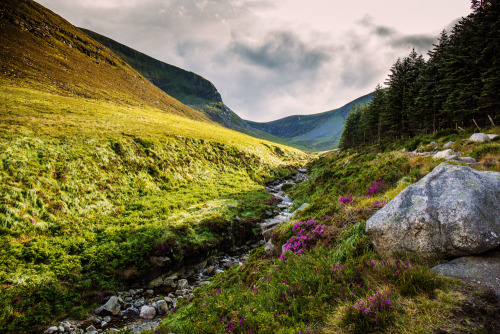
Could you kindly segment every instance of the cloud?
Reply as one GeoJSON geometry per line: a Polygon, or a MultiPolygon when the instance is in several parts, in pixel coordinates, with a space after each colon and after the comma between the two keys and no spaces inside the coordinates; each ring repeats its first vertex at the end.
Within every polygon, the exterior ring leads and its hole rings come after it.
{"type": "Polygon", "coordinates": [[[391,36],[395,34],[396,34],[396,30],[393,28],[382,26],[377,26],[375,27],[374,28],[374,33],[377,35],[382,37],[391,36]]]}
{"type": "Polygon", "coordinates": [[[410,35],[408,36],[404,36],[396,38],[391,41],[391,45],[396,48],[405,47],[415,47],[420,52],[424,52],[429,50],[432,48],[432,44],[436,42],[438,36],[424,35],[410,35]]]}
{"type": "Polygon", "coordinates": [[[230,51],[236,54],[244,61],[250,64],[269,69],[311,71],[315,71],[331,59],[332,55],[330,51],[326,47],[320,46],[314,46],[309,42],[304,42],[296,35],[290,31],[271,31],[266,34],[262,41],[256,42],[245,41],[235,38],[230,45],[230,51]]]}

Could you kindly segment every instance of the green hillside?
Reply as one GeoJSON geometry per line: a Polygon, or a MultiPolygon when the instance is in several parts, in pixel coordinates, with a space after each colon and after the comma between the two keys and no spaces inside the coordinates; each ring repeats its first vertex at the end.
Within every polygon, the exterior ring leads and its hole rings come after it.
{"type": "Polygon", "coordinates": [[[248,134],[255,137],[264,139],[283,144],[286,144],[286,142],[265,132],[253,128],[223,103],[221,96],[213,84],[209,81],[201,76],[155,59],[145,54],[128,47],[109,38],[89,30],[81,28],[82,31],[95,40],[106,46],[114,53],[158,87],[178,100],[194,109],[199,111],[206,115],[211,120],[231,129],[248,134]]]}
{"type": "Polygon", "coordinates": [[[204,258],[221,247],[246,242],[253,237],[254,222],[264,215],[270,196],[264,189],[265,180],[290,173],[289,167],[308,157],[300,151],[254,138],[228,129],[210,121],[206,117],[163,92],[107,49],[57,15],[31,0],[0,2],[0,333],[42,332],[46,324],[67,316],[81,318],[98,305],[98,292],[115,290],[121,283],[142,281],[152,269],[150,256],[169,256],[174,267],[204,258]]]}
{"type": "Polygon", "coordinates": [[[274,121],[262,123],[247,121],[252,127],[266,132],[283,140],[289,145],[313,151],[323,151],[338,148],[341,135],[344,128],[345,122],[353,106],[367,103],[371,101],[372,93],[361,97],[347,104],[340,108],[318,114],[306,115],[297,115],[288,117],[274,121]]]}

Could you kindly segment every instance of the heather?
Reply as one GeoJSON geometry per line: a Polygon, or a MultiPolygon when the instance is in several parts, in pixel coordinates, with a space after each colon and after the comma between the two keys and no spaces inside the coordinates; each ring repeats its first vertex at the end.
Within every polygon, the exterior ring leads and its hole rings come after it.
{"type": "MultiPolygon", "coordinates": [[[[294,208],[309,202],[308,207],[296,215],[293,221],[277,226],[271,239],[274,247],[267,251],[262,247],[253,251],[248,263],[212,278],[211,284],[195,289],[194,300],[183,302],[177,311],[166,317],[157,331],[161,333],[189,333],[193,332],[228,333],[434,333],[440,329],[455,333],[469,333],[471,329],[488,333],[492,330],[486,322],[478,322],[464,326],[453,317],[464,307],[466,298],[461,292],[460,283],[434,274],[429,269],[437,262],[433,259],[417,258],[409,254],[396,254],[392,256],[382,256],[375,251],[364,230],[366,220],[405,188],[416,182],[433,169],[441,161],[396,150],[377,154],[375,146],[355,152],[343,150],[324,153],[310,164],[312,174],[310,179],[291,188],[289,192],[295,201],[294,208]]],[[[467,152],[478,150],[481,144],[471,144],[463,139],[455,144],[467,152]]],[[[476,168],[494,170],[495,166],[481,163],[476,168]]],[[[433,138],[440,143],[445,143],[446,137],[433,138]]],[[[401,142],[403,147],[409,143],[401,142]]]]}

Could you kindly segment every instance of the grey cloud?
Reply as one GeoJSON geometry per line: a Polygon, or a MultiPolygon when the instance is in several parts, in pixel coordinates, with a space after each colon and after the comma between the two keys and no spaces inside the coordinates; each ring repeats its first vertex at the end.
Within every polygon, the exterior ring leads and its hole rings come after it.
{"type": "Polygon", "coordinates": [[[407,36],[404,36],[393,40],[390,44],[394,47],[406,47],[410,46],[420,50],[428,50],[432,48],[432,44],[436,42],[436,36],[422,35],[411,35],[407,36]]]}
{"type": "Polygon", "coordinates": [[[331,52],[327,48],[311,46],[305,43],[297,36],[291,32],[287,31],[272,31],[267,34],[259,44],[254,44],[239,40],[233,40],[230,46],[231,51],[241,57],[244,61],[257,66],[269,69],[287,69],[316,70],[322,66],[323,64],[331,59],[331,52]]]}
{"type": "Polygon", "coordinates": [[[375,34],[382,37],[391,36],[395,34],[396,32],[396,30],[392,28],[383,26],[376,26],[373,31],[374,31],[375,34]]]}

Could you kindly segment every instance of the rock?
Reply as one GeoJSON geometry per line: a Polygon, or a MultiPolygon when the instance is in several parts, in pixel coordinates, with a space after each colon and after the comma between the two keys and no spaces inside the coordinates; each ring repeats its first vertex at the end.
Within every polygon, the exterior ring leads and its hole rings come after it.
{"type": "Polygon", "coordinates": [[[96,331],[96,329],[92,324],[90,327],[89,325],[86,329],[87,332],[92,331],[96,331]]]}
{"type": "Polygon", "coordinates": [[[446,149],[448,150],[440,151],[438,152],[433,155],[433,158],[438,159],[443,158],[447,158],[445,157],[450,156],[454,154],[453,150],[451,149],[446,149]]]}
{"type": "Polygon", "coordinates": [[[458,160],[463,163],[470,164],[477,164],[477,162],[474,158],[470,157],[459,157],[458,160]]]}
{"type": "Polygon", "coordinates": [[[164,283],[164,279],[161,277],[159,277],[151,281],[150,282],[148,285],[149,287],[154,288],[162,286],[164,283]]]}
{"type": "Polygon", "coordinates": [[[63,326],[59,326],[58,328],[58,332],[60,333],[64,333],[65,331],[63,326]]]}
{"type": "Polygon", "coordinates": [[[499,136],[495,134],[487,134],[487,136],[491,139],[489,140],[493,140],[499,136]]]}
{"type": "Polygon", "coordinates": [[[164,300],[158,300],[157,302],[153,303],[153,306],[156,310],[158,314],[164,314],[168,312],[168,305],[166,301],[164,300]]]}
{"type": "Polygon", "coordinates": [[[444,158],[447,160],[459,160],[459,156],[455,154],[451,155],[449,155],[444,158]]]}
{"type": "Polygon", "coordinates": [[[439,145],[437,142],[433,141],[428,145],[436,146],[440,146],[439,145]]]}
{"type": "Polygon", "coordinates": [[[489,136],[483,133],[474,133],[469,139],[470,141],[479,142],[490,142],[491,140],[489,136]]]}
{"type": "Polygon", "coordinates": [[[121,312],[121,315],[124,316],[131,317],[135,317],[140,315],[140,311],[136,308],[132,306],[121,312]]]}
{"type": "Polygon", "coordinates": [[[172,275],[174,276],[170,276],[164,279],[164,285],[167,286],[176,287],[177,285],[175,281],[176,281],[178,277],[177,275],[172,275]]]}
{"type": "Polygon", "coordinates": [[[161,257],[155,257],[153,256],[149,258],[149,262],[154,265],[159,267],[163,267],[167,265],[170,261],[170,258],[165,256],[161,257]]]}
{"type": "Polygon", "coordinates": [[[307,173],[308,169],[306,168],[298,168],[298,172],[303,173],[307,173]]]}
{"type": "Polygon", "coordinates": [[[184,289],[180,290],[176,290],[175,295],[178,296],[184,296],[188,294],[188,290],[187,289],[184,289]]]}
{"type": "Polygon", "coordinates": [[[138,299],[133,303],[133,305],[134,307],[138,309],[138,308],[142,307],[145,303],[145,299],[146,298],[142,297],[138,299]]]}
{"type": "Polygon", "coordinates": [[[107,326],[108,324],[108,322],[104,321],[102,321],[101,324],[101,328],[103,328],[107,326]]]}
{"type": "Polygon", "coordinates": [[[140,317],[144,319],[151,319],[155,317],[156,315],[156,311],[154,307],[146,305],[143,305],[140,312],[140,317]]]}
{"type": "Polygon", "coordinates": [[[119,332],[121,331],[115,328],[111,328],[107,331],[111,333],[115,332],[119,332]]]}
{"type": "Polygon", "coordinates": [[[188,286],[188,281],[185,279],[180,279],[177,283],[177,289],[180,290],[186,289],[188,286]]]}
{"type": "Polygon", "coordinates": [[[366,223],[366,231],[378,252],[387,254],[398,251],[408,251],[423,255],[431,255],[439,257],[449,257],[478,254],[500,246],[500,176],[499,172],[479,172],[465,166],[458,166],[446,163],[442,163],[418,182],[405,189],[381,209],[376,212],[366,223]]]}
{"type": "Polygon", "coordinates": [[[209,267],[205,269],[205,275],[209,276],[213,276],[214,275],[216,270],[215,266],[212,265],[210,266],[209,267]]]}
{"type": "Polygon", "coordinates": [[[48,328],[48,329],[44,332],[50,334],[58,332],[58,327],[56,326],[52,326],[48,328]]]}
{"type": "Polygon", "coordinates": [[[103,318],[103,322],[104,321],[108,323],[111,321],[111,317],[107,316],[103,318]]]}
{"type": "Polygon", "coordinates": [[[146,295],[152,296],[154,293],[154,291],[150,289],[148,290],[146,290],[146,295]]]}
{"type": "Polygon", "coordinates": [[[446,143],[443,145],[443,148],[447,148],[453,146],[454,144],[454,142],[452,141],[450,141],[446,143]]]}
{"type": "Polygon", "coordinates": [[[173,302],[172,298],[170,297],[164,297],[164,299],[167,303],[172,304],[173,302]]]}
{"type": "Polygon", "coordinates": [[[492,289],[499,298],[500,296],[500,252],[496,252],[477,256],[470,256],[458,258],[446,263],[435,266],[432,270],[443,275],[461,279],[484,285],[492,289]]]}
{"type": "Polygon", "coordinates": [[[120,309],[119,298],[116,296],[112,296],[104,305],[96,309],[95,312],[97,315],[106,314],[119,315],[120,313],[120,309]]]}

